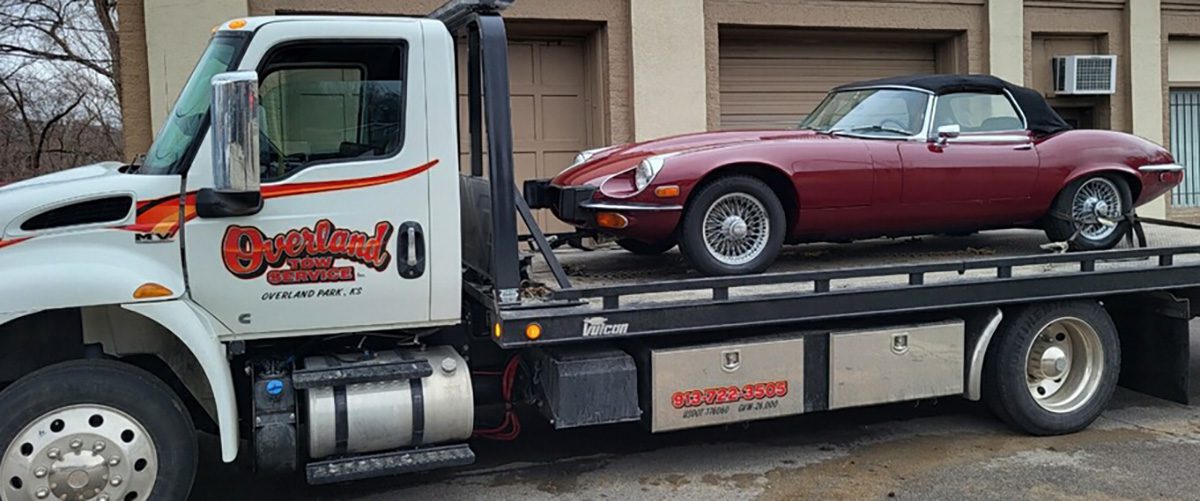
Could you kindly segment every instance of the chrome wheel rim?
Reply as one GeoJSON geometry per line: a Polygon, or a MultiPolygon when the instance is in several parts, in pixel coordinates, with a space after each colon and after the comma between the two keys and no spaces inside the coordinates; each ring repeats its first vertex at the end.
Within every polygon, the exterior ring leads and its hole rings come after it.
{"type": "Polygon", "coordinates": [[[1081,236],[1090,240],[1102,240],[1107,238],[1117,231],[1117,223],[1123,215],[1122,200],[1117,186],[1110,180],[1103,178],[1094,178],[1087,181],[1077,190],[1072,203],[1072,217],[1076,222],[1081,236]]]}
{"type": "Polygon", "coordinates": [[[1055,413],[1068,413],[1077,410],[1089,402],[1096,395],[1104,370],[1104,350],[1096,330],[1085,321],[1072,317],[1064,317],[1052,321],[1045,325],[1034,338],[1027,352],[1026,374],[1028,391],[1038,405],[1045,410],[1055,413]]]}
{"type": "Polygon", "coordinates": [[[45,499],[113,501],[127,499],[148,499],[152,493],[159,465],[155,445],[145,427],[126,413],[111,407],[93,404],[66,407],[49,412],[36,419],[17,434],[0,459],[0,478],[4,482],[2,491],[6,500],[40,500],[45,499]]]}
{"type": "Polygon", "coordinates": [[[709,207],[704,217],[703,236],[709,254],[721,263],[728,265],[739,265],[747,263],[758,257],[766,247],[770,232],[770,223],[766,208],[757,198],[744,193],[730,193],[719,198],[709,207]]]}

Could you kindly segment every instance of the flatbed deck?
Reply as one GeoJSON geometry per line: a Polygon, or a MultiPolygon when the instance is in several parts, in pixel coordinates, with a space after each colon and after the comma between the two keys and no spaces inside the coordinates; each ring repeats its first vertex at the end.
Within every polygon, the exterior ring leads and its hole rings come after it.
{"type": "Polygon", "coordinates": [[[998,230],[963,236],[929,236],[900,239],[880,239],[843,244],[816,244],[788,246],[768,273],[754,276],[705,278],[688,269],[677,249],[660,256],[637,256],[612,246],[592,251],[568,249],[556,253],[574,287],[566,289],[555,287],[553,278],[543,260],[536,258],[520,304],[497,308],[495,320],[504,324],[498,343],[507,347],[534,343],[523,335],[525,325],[536,321],[544,328],[538,344],[571,342],[599,336],[609,338],[792,323],[805,321],[1002,304],[1069,297],[1100,297],[1142,291],[1200,287],[1200,231],[1146,224],[1147,248],[1131,248],[1127,242],[1111,251],[1058,254],[1039,248],[1047,242],[1043,233],[1035,230],[998,230]],[[610,327],[586,330],[583,325],[610,327]]]}

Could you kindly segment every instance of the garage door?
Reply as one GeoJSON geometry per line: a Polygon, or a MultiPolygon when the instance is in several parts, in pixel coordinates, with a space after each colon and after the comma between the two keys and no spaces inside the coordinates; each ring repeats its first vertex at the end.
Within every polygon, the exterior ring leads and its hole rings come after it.
{"type": "Polygon", "coordinates": [[[770,128],[792,128],[817,105],[829,89],[837,85],[860,80],[907,74],[936,73],[935,44],[926,41],[874,40],[835,40],[790,34],[726,36],[723,32],[720,41],[720,59],[719,78],[721,121],[721,129],[770,128]]]}
{"type": "MultiPolygon", "coordinates": [[[[527,179],[550,178],[571,164],[577,153],[589,147],[589,114],[587,105],[586,58],[584,42],[580,39],[550,39],[546,40],[514,40],[509,42],[509,69],[515,173],[518,187],[527,179]]],[[[465,82],[460,82],[460,147],[463,171],[469,171],[467,118],[465,82]]],[[[547,211],[540,211],[539,222],[545,231],[564,231],[567,226],[559,224],[547,211]]],[[[465,49],[459,48],[460,73],[466,60],[465,49]]]]}

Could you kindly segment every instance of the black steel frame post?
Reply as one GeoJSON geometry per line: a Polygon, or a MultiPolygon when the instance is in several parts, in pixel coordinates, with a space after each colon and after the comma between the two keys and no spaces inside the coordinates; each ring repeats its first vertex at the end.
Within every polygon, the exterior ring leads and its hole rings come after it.
{"type": "Polygon", "coordinates": [[[483,110],[478,110],[478,104],[471,105],[472,157],[472,170],[482,169],[482,136],[481,122],[486,121],[492,213],[491,269],[495,299],[501,304],[519,303],[520,274],[515,206],[513,152],[511,129],[507,52],[507,37],[503,20],[496,14],[474,14],[466,25],[470,34],[469,60],[478,58],[477,65],[471,64],[468,70],[469,83],[482,83],[482,88],[468,97],[470,101],[482,100],[483,110]],[[484,110],[484,118],[474,115],[484,110]]]}

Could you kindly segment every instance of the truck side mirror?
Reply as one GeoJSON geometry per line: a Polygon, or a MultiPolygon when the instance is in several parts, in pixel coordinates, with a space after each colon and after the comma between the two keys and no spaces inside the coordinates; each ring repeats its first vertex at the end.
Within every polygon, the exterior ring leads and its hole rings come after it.
{"type": "Polygon", "coordinates": [[[949,124],[937,127],[936,132],[935,144],[940,147],[945,146],[948,142],[951,139],[959,137],[961,133],[961,127],[956,124],[949,124]]]}
{"type": "Polygon", "coordinates": [[[196,210],[199,217],[211,218],[244,216],[256,214],[262,209],[263,200],[260,189],[259,125],[258,118],[258,77],[255,71],[239,71],[216,74],[212,79],[211,127],[212,161],[214,187],[200,190],[196,198],[196,210]]]}

